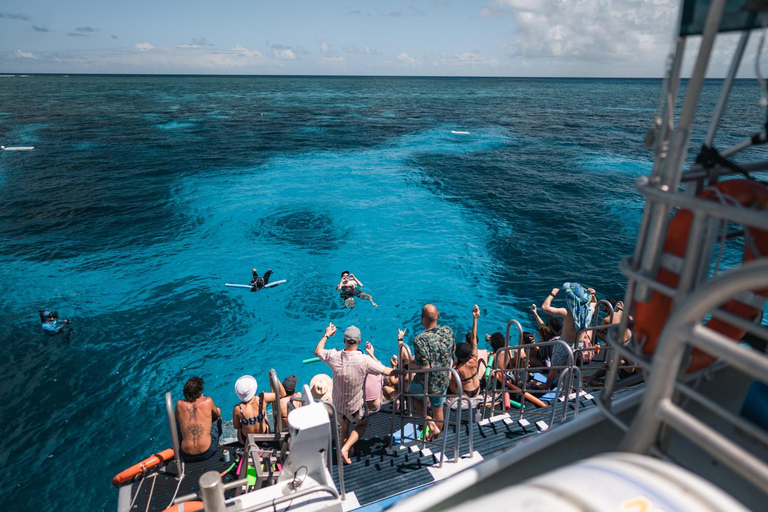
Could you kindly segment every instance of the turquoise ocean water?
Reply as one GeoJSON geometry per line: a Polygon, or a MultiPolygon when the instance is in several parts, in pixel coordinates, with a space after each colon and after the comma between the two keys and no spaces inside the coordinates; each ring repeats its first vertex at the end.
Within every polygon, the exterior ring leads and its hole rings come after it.
{"type": "MultiPolygon", "coordinates": [[[[302,385],[325,366],[303,365],[330,320],[342,328],[355,323],[383,361],[395,350],[397,328],[418,329],[420,306],[433,301],[460,337],[469,329],[472,304],[481,305],[480,333],[500,331],[511,317],[532,328],[528,308],[566,280],[594,286],[601,296],[624,295],[618,259],[632,251],[642,209],[633,181],[650,171],[651,154],[641,143],[655,112],[660,80],[641,80],[32,76],[0,78],[0,145],[35,145],[31,153],[0,152],[0,341],[2,345],[0,486],[5,510],[114,510],[118,493],[109,485],[113,474],[171,443],[163,410],[166,390],[180,396],[182,383],[193,374],[205,378],[205,390],[231,419],[234,380],[248,372],[266,389],[268,369],[299,376],[302,385]],[[342,270],[350,269],[381,307],[359,301],[355,310],[345,310],[334,288],[342,270]],[[36,310],[54,308],[74,323],[69,342],[42,334],[36,310]],[[247,283],[253,266],[289,283],[257,294],[223,287],[226,282],[247,283]]],[[[757,107],[758,87],[751,82],[738,82],[722,132],[728,142],[747,136],[737,126],[761,127],[765,116],[757,107]]],[[[712,81],[704,90],[703,113],[713,107],[721,83],[712,81]]]]}

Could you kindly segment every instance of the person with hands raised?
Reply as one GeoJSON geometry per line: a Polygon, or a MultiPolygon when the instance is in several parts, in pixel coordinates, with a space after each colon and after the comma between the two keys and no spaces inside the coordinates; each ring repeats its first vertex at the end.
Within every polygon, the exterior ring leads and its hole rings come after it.
{"type": "Polygon", "coordinates": [[[334,336],[337,330],[333,323],[329,323],[315,349],[315,355],[329,366],[333,375],[332,401],[340,417],[340,425],[342,441],[341,455],[345,464],[351,464],[350,453],[352,448],[367,427],[369,413],[364,398],[364,384],[367,375],[389,375],[397,371],[393,369],[385,367],[375,359],[364,354],[358,350],[361,340],[360,330],[354,326],[349,326],[344,332],[344,349],[326,350],[325,345],[328,339],[334,336]]]}
{"type": "Polygon", "coordinates": [[[350,308],[354,308],[355,304],[355,297],[370,301],[374,307],[378,307],[370,295],[360,290],[364,285],[352,274],[346,270],[341,273],[341,279],[336,288],[344,302],[344,306],[350,308]]]}

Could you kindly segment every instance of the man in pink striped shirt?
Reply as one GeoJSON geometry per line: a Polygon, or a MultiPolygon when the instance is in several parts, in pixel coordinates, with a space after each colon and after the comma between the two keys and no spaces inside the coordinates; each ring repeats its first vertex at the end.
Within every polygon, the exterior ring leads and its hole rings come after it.
{"type": "Polygon", "coordinates": [[[395,370],[383,366],[377,361],[358,350],[361,339],[360,330],[354,326],[348,327],[344,333],[344,350],[328,350],[324,348],[327,340],[336,333],[336,327],[330,322],[315,350],[315,355],[328,364],[333,373],[333,380],[332,401],[340,417],[341,436],[343,445],[340,451],[345,464],[350,464],[349,451],[364,432],[367,426],[368,414],[365,403],[364,390],[365,377],[369,374],[378,375],[382,374],[389,375],[395,370]]]}

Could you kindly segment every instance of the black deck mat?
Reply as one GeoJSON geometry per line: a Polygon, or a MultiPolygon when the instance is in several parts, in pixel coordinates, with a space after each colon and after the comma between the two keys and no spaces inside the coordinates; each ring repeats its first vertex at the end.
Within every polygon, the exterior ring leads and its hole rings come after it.
{"type": "MultiPolygon", "coordinates": [[[[175,477],[176,471],[176,465],[173,460],[168,464],[167,469],[170,474],[158,472],[154,478],[148,477],[141,481],[133,482],[132,487],[132,499],[135,498],[135,502],[131,510],[146,510],[160,512],[169,507],[178,486],[177,497],[197,492],[199,479],[205,472],[213,470],[221,473],[230,467],[234,458],[234,452],[238,445],[218,445],[215,455],[204,461],[185,464],[185,476],[180,485],[175,477]],[[222,453],[224,449],[228,449],[232,460],[224,463],[222,453]],[[149,508],[146,507],[151,495],[152,497],[149,508]]],[[[231,480],[228,474],[224,479],[225,483],[231,480]]],[[[234,495],[234,490],[226,496],[234,495]]]]}
{"type": "MultiPolygon", "coordinates": [[[[411,452],[410,448],[400,449],[397,445],[388,450],[392,411],[391,404],[385,404],[382,411],[372,417],[364,438],[356,444],[352,464],[344,467],[345,492],[353,492],[360,505],[366,505],[393,495],[419,487],[435,481],[427,468],[439,462],[435,455],[422,456],[420,452],[411,452]]],[[[509,423],[502,421],[490,422],[484,425],[473,423],[473,451],[480,453],[484,459],[489,459],[512,448],[524,439],[541,434],[532,420],[530,425],[522,427],[517,423],[514,408],[511,412],[513,421],[509,423]]],[[[469,428],[466,412],[462,417],[461,428],[460,455],[469,455],[469,428]]],[[[451,425],[444,432],[447,436],[447,455],[452,456],[454,451],[450,448],[455,442],[455,426],[451,425]]],[[[596,406],[594,402],[581,396],[579,400],[581,413],[596,406]]],[[[570,402],[566,413],[567,421],[574,417],[575,402],[570,402]]],[[[339,491],[338,469],[334,459],[333,477],[339,491]]],[[[622,390],[614,393],[615,399],[632,391],[632,390],[622,390]]],[[[399,411],[396,415],[395,430],[400,427],[399,411]]],[[[428,445],[433,453],[441,451],[439,447],[428,445]]],[[[548,407],[536,410],[545,414],[552,410],[548,407]]],[[[549,424],[549,416],[544,420],[549,424]]],[[[558,416],[561,411],[558,403],[558,416]]],[[[451,421],[455,418],[452,412],[451,421]]]]}
{"type": "MultiPolygon", "coordinates": [[[[427,468],[439,462],[435,455],[423,456],[420,451],[412,452],[410,448],[400,448],[396,445],[388,449],[392,418],[392,404],[384,404],[380,412],[372,415],[364,437],[356,444],[352,464],[344,467],[343,473],[346,493],[353,492],[360,505],[366,505],[393,495],[419,487],[435,481],[427,468]]],[[[520,441],[541,434],[533,423],[540,418],[538,414],[528,427],[522,427],[515,421],[510,422],[498,421],[482,425],[472,422],[473,450],[480,453],[486,460],[512,448],[520,441]]],[[[174,476],[160,474],[155,478],[146,478],[140,489],[139,482],[133,482],[132,495],[138,494],[133,510],[146,510],[152,484],[154,479],[153,500],[148,510],[161,512],[170,504],[178,483],[174,476]]],[[[178,491],[178,497],[197,491],[199,477],[207,471],[214,470],[222,472],[232,464],[223,462],[221,451],[226,448],[232,453],[232,461],[237,445],[218,446],[216,454],[206,461],[186,464],[186,475],[178,491]]],[[[469,432],[468,415],[463,413],[460,427],[461,431],[460,455],[469,454],[469,432]]],[[[455,442],[455,425],[449,425],[442,433],[447,436],[447,455],[452,456],[454,451],[450,448],[455,442]]],[[[581,413],[597,405],[582,396],[579,400],[581,413]]],[[[337,488],[341,491],[334,449],[333,466],[333,477],[337,488]]],[[[573,417],[575,404],[570,401],[566,421],[573,417]]],[[[631,389],[614,392],[615,398],[635,391],[631,389]]],[[[400,428],[400,412],[396,411],[395,429],[400,428]]],[[[429,448],[434,454],[441,448],[430,444],[429,448]]],[[[548,407],[535,412],[545,414],[552,409],[548,407]]],[[[513,420],[517,419],[514,408],[510,412],[513,420]]],[[[168,469],[174,471],[175,464],[171,462],[168,469]]],[[[229,474],[223,481],[230,481],[229,474]]],[[[456,417],[451,413],[451,422],[456,417]]],[[[544,420],[549,423],[548,415],[544,420]]]]}

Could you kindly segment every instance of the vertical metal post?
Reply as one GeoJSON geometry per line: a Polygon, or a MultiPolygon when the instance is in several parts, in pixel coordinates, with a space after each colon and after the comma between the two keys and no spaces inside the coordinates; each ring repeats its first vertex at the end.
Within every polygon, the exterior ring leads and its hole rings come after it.
{"type": "Polygon", "coordinates": [[[747,30],[742,33],[727,75],[717,104],[712,119],[708,132],[704,141],[704,145],[711,146],[715,136],[736,75],[740,64],[751,32],[747,30]]]}
{"type": "Polygon", "coordinates": [[[172,400],[171,392],[166,392],[165,398],[166,410],[169,423],[169,427],[171,435],[172,445],[174,452],[174,458],[176,465],[178,478],[183,475],[183,468],[180,455],[180,444],[176,427],[175,415],[172,400]]]}
{"type": "Polygon", "coordinates": [[[702,252],[704,248],[702,242],[706,218],[702,212],[697,211],[692,213],[693,218],[688,238],[688,249],[684,259],[683,270],[680,276],[677,291],[676,301],[690,293],[695,284],[695,279],[698,275],[699,266],[698,261],[705,260],[706,253],[702,252]]]}
{"type": "Polygon", "coordinates": [[[671,147],[672,153],[662,169],[661,177],[661,184],[669,186],[670,190],[675,191],[680,184],[680,174],[678,170],[682,168],[686,156],[691,133],[691,127],[696,111],[701,92],[703,88],[706,73],[712,49],[718,32],[725,6],[725,0],[712,0],[703,31],[700,47],[691,78],[688,83],[685,100],[679,117],[678,128],[672,136],[671,147]]]}
{"type": "MultiPolygon", "coordinates": [[[[725,0],[712,0],[706,21],[698,54],[692,75],[689,81],[677,128],[671,136],[669,154],[661,165],[658,186],[675,193],[680,183],[680,175],[679,171],[682,167],[687,154],[691,133],[691,127],[703,86],[708,63],[724,10],[725,0]]],[[[651,203],[647,209],[649,219],[643,241],[643,254],[633,262],[643,274],[654,275],[657,268],[669,215],[671,209],[667,204],[651,203]]],[[[649,290],[645,285],[638,285],[635,297],[639,300],[648,300],[649,290]]]]}
{"type": "Polygon", "coordinates": [[[206,512],[225,512],[226,505],[225,504],[224,493],[221,476],[217,471],[208,471],[201,476],[199,480],[200,489],[204,506],[206,512]]]}
{"type": "Polygon", "coordinates": [[[271,391],[277,396],[273,404],[273,412],[274,426],[277,434],[283,431],[283,424],[281,406],[280,383],[275,370],[270,368],[269,374],[271,391]]]}
{"type": "Polygon", "coordinates": [[[685,51],[686,39],[682,37],[678,37],[671,67],[669,77],[663,110],[663,120],[660,133],[657,139],[655,149],[655,157],[654,168],[652,172],[652,177],[656,178],[660,172],[663,161],[666,159],[668,148],[668,133],[673,127],[674,113],[680,80],[682,62],[685,51]]]}

